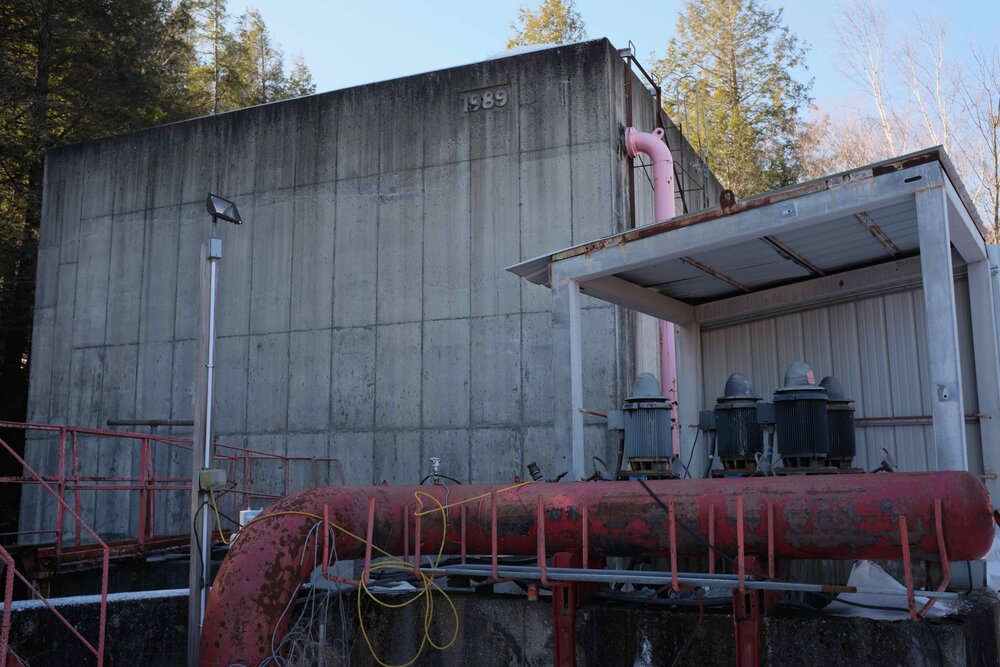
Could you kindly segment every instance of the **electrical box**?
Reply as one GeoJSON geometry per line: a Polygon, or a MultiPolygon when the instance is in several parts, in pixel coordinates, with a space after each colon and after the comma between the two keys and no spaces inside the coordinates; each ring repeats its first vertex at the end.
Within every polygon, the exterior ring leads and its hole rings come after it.
{"type": "Polygon", "coordinates": [[[224,469],[202,469],[200,472],[199,486],[202,491],[211,492],[220,492],[225,490],[226,486],[226,473],[224,469]]]}
{"type": "Polygon", "coordinates": [[[244,509],[239,512],[239,525],[241,529],[260,515],[263,511],[263,509],[244,509]]]}

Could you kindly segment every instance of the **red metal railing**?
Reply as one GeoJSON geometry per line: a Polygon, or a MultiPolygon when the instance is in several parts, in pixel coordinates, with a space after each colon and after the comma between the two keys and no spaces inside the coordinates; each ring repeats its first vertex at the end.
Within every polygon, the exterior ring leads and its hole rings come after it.
{"type": "MultiPolygon", "coordinates": [[[[67,505],[61,493],[57,491],[1,438],[0,446],[21,465],[31,478],[50,495],[54,497],[60,508],[59,516],[67,512],[74,518],[78,527],[85,529],[99,546],[102,552],[101,600],[97,647],[87,641],[73,625],[44,597],[37,595],[44,604],[96,658],[98,667],[102,667],[103,663],[107,609],[107,599],[110,551],[108,546],[91,527],[84,522],[80,515],[67,505]]],[[[0,636],[0,658],[6,661],[8,648],[13,592],[13,581],[14,575],[27,586],[33,588],[27,578],[16,570],[14,560],[7,550],[0,546],[0,556],[6,567],[6,579],[2,625],[0,636]]]]}
{"type": "MultiPolygon", "coordinates": [[[[158,549],[183,548],[188,542],[189,531],[184,528],[188,504],[180,502],[177,533],[158,534],[156,529],[157,497],[165,493],[184,494],[185,499],[191,491],[191,477],[165,473],[161,466],[170,464],[171,454],[193,451],[190,438],[58,425],[0,421],[0,429],[53,434],[54,439],[31,440],[33,467],[1,438],[0,451],[14,458],[24,471],[22,475],[0,477],[0,484],[18,484],[24,487],[39,487],[55,499],[54,516],[43,511],[34,529],[0,535],[6,544],[51,535],[53,540],[37,544],[39,556],[51,556],[53,574],[69,561],[82,566],[100,566],[102,574],[99,634],[96,647],[85,639],[41,593],[31,579],[16,568],[16,559],[7,549],[0,545],[0,562],[6,568],[2,620],[0,627],[0,662],[7,656],[15,578],[21,581],[35,597],[41,600],[97,659],[97,666],[103,665],[109,567],[111,558],[141,555],[158,549]],[[138,521],[133,535],[129,516],[129,540],[110,543],[83,519],[86,494],[115,492],[135,494],[138,500],[138,521]],[[98,455],[81,457],[81,448],[125,443],[138,449],[137,474],[83,474],[84,462],[92,469],[98,455]],[[40,462],[54,459],[55,473],[43,474],[36,470],[40,462]],[[51,445],[57,451],[54,457],[45,449],[51,445]],[[67,530],[67,519],[74,525],[67,530]]],[[[225,469],[232,486],[219,496],[231,502],[233,516],[256,500],[266,502],[288,495],[293,489],[292,465],[306,466],[306,485],[330,484],[320,473],[322,466],[330,466],[342,485],[346,483],[342,462],[332,457],[287,456],[218,442],[214,446],[214,465],[225,469]],[[283,470],[280,482],[262,490],[258,469],[263,462],[274,463],[283,470]]],[[[174,455],[174,468],[187,472],[191,464],[179,466],[174,455]]]]}
{"type": "MultiPolygon", "coordinates": [[[[0,483],[31,485],[44,481],[56,487],[60,499],[69,497],[76,515],[82,514],[85,494],[96,492],[126,492],[136,494],[138,499],[138,520],[134,538],[140,548],[150,541],[164,536],[185,535],[189,532],[183,528],[187,504],[181,504],[178,531],[159,535],[156,530],[157,498],[164,493],[191,493],[191,476],[169,475],[157,469],[157,463],[169,462],[169,453],[193,451],[190,438],[57,425],[0,421],[0,428],[52,434],[58,436],[54,442],[35,440],[35,446],[48,444],[56,448],[56,473],[33,477],[24,475],[0,477],[0,483]],[[138,473],[131,475],[82,474],[81,469],[81,447],[86,444],[98,447],[132,442],[139,451],[138,473]]],[[[341,484],[347,484],[341,462],[333,457],[282,455],[219,442],[214,445],[214,465],[225,469],[232,488],[220,494],[220,507],[224,507],[221,496],[227,495],[234,516],[256,499],[265,502],[283,497],[293,490],[292,465],[305,466],[312,486],[324,484],[320,470],[322,466],[332,466],[341,484]],[[258,467],[265,462],[274,464],[282,469],[281,482],[262,490],[258,467]]],[[[60,505],[51,524],[42,520],[35,530],[18,531],[19,542],[31,535],[54,534],[55,562],[61,562],[66,545],[66,509],[60,505]],[[54,523],[54,529],[47,528],[54,523]]],[[[72,528],[71,546],[80,547],[83,543],[82,527],[78,520],[72,528]]],[[[34,457],[42,453],[35,449],[34,457]]],[[[86,460],[96,461],[96,455],[86,460]]]]}

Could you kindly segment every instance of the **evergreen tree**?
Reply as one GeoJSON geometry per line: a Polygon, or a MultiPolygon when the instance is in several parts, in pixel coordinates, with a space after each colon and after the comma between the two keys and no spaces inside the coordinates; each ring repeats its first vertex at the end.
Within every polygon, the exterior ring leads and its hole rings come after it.
{"type": "Polygon", "coordinates": [[[187,20],[183,8],[176,9],[166,0],[1,0],[0,5],[0,418],[23,419],[26,402],[27,364],[32,316],[38,229],[45,150],[53,146],[126,131],[185,117],[189,112],[185,73],[191,62],[191,49],[184,39],[187,20]]]}
{"type": "Polygon", "coordinates": [[[291,72],[286,74],[283,51],[275,44],[261,15],[257,10],[249,9],[239,19],[236,29],[225,34],[223,40],[223,49],[220,58],[220,71],[221,109],[226,110],[261,104],[315,92],[310,73],[301,58],[297,58],[291,72]]]}
{"type": "Polygon", "coordinates": [[[285,95],[289,97],[297,97],[315,93],[316,87],[312,80],[311,74],[301,55],[297,55],[294,61],[293,66],[288,76],[284,91],[285,95]]]}
{"type": "Polygon", "coordinates": [[[542,0],[538,8],[533,10],[524,4],[519,8],[517,20],[509,25],[514,34],[507,42],[508,49],[523,45],[544,44],[563,44],[579,41],[586,38],[584,22],[574,6],[574,0],[542,0]]]}
{"type": "Polygon", "coordinates": [[[724,185],[741,197],[794,183],[802,173],[796,158],[795,144],[801,130],[800,111],[810,103],[811,80],[803,82],[797,78],[796,69],[804,69],[805,47],[783,23],[782,9],[772,10],[755,0],[686,0],[678,17],[675,36],[669,42],[666,58],[653,69],[665,82],[666,98],[675,90],[678,98],[664,101],[670,115],[682,123],[685,135],[702,154],[707,154],[710,168],[724,185]]]}
{"type": "Polygon", "coordinates": [[[26,411],[29,356],[45,151],[51,147],[121,133],[221,110],[315,92],[309,72],[300,58],[290,74],[284,71],[280,50],[272,41],[258,12],[245,17],[234,33],[225,24],[225,0],[0,0],[0,419],[24,420],[26,411]],[[214,84],[232,73],[232,90],[214,84]]]}
{"type": "Polygon", "coordinates": [[[188,38],[196,50],[196,58],[188,73],[188,79],[192,89],[199,94],[198,110],[202,113],[218,113],[222,110],[221,95],[222,60],[228,35],[228,18],[226,0],[181,0],[186,3],[192,18],[192,24],[188,38]]]}
{"type": "Polygon", "coordinates": [[[188,0],[196,17],[196,25],[191,38],[197,45],[198,60],[189,73],[190,84],[201,93],[203,113],[216,113],[313,93],[315,89],[310,72],[301,57],[297,58],[291,70],[286,73],[282,49],[274,41],[260,12],[254,9],[247,9],[232,26],[227,10],[226,0],[188,0]]]}

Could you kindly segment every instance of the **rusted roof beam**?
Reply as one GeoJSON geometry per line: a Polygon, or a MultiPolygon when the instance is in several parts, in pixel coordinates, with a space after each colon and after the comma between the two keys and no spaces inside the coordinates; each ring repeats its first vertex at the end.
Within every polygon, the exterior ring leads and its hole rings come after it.
{"type": "Polygon", "coordinates": [[[773,248],[782,257],[795,263],[817,277],[825,275],[824,271],[806,259],[775,236],[763,236],[762,240],[773,248]]]}
{"type": "Polygon", "coordinates": [[[899,249],[888,236],[870,217],[866,212],[856,213],[855,217],[888,252],[892,257],[898,257],[901,253],[899,249]]]}
{"type": "Polygon", "coordinates": [[[698,269],[748,294],[751,290],[746,286],[734,279],[710,267],[705,265],[689,256],[685,256],[678,258],[682,261],[697,269],[698,269]]]}

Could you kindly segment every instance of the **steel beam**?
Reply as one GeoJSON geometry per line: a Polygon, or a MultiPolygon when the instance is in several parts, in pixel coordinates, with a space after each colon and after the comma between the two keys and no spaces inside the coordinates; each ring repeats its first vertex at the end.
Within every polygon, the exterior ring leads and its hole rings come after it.
{"type": "MultiPolygon", "coordinates": [[[[996,320],[996,328],[1000,336],[1000,245],[992,244],[988,246],[988,253],[992,286],[993,306],[994,316],[996,320]]],[[[998,341],[998,347],[1000,347],[1000,341],[998,341]]]]}
{"type": "Polygon", "coordinates": [[[946,179],[943,188],[947,198],[951,242],[965,261],[970,262],[983,261],[987,259],[987,253],[983,234],[975,224],[961,199],[950,182],[946,179]]]}
{"type": "Polygon", "coordinates": [[[996,314],[993,308],[994,300],[990,261],[984,260],[967,264],[968,282],[973,343],[976,372],[976,385],[985,483],[995,502],[1000,502],[1000,485],[996,476],[1000,473],[1000,449],[997,445],[1000,441],[1000,357],[998,353],[998,344],[996,314]]]}
{"type": "Polygon", "coordinates": [[[885,249],[892,257],[897,257],[901,254],[899,249],[891,239],[880,226],[875,223],[866,212],[855,213],[855,217],[865,228],[885,249]]]}
{"type": "Polygon", "coordinates": [[[731,277],[688,256],[683,256],[678,258],[683,262],[703,272],[744,292],[750,292],[750,288],[731,277]]]}
{"type": "Polygon", "coordinates": [[[568,460],[573,480],[579,480],[585,477],[585,461],[583,423],[582,350],[580,301],[580,286],[576,281],[554,278],[551,290],[553,389],[554,424],[553,442],[557,456],[561,456],[568,460]]]}
{"type": "MultiPolygon", "coordinates": [[[[918,286],[921,281],[920,257],[914,256],[859,269],[829,275],[707,303],[695,307],[695,317],[703,327],[715,327],[797,311],[818,306],[824,306],[895,290],[918,286]]],[[[959,267],[956,271],[963,272],[965,268],[959,267]]]]}
{"type": "Polygon", "coordinates": [[[957,322],[955,302],[948,203],[945,188],[938,187],[916,193],[916,203],[925,314],[926,334],[936,462],[930,462],[930,467],[940,470],[968,470],[957,322]]]}
{"type": "Polygon", "coordinates": [[[786,259],[795,263],[801,267],[807,270],[815,276],[822,276],[826,273],[800,254],[784,242],[773,236],[766,236],[761,239],[769,245],[781,256],[786,259]]]}
{"type": "Polygon", "coordinates": [[[681,456],[685,461],[692,460],[692,476],[699,477],[704,474],[704,464],[707,459],[706,448],[707,439],[699,440],[697,451],[692,454],[695,430],[689,427],[698,423],[698,413],[701,408],[703,392],[703,369],[701,349],[701,329],[697,321],[687,324],[678,326],[676,332],[677,386],[677,412],[678,426],[681,442],[681,456]]]}
{"type": "Polygon", "coordinates": [[[708,250],[793,230],[799,230],[874,208],[879,208],[906,201],[918,192],[941,185],[943,177],[940,163],[929,163],[874,177],[861,178],[793,199],[776,202],[725,216],[618,243],[612,238],[582,253],[553,262],[553,269],[558,265],[561,275],[578,280],[586,280],[636,269],[656,263],[691,255],[708,250]]]}
{"type": "Polygon", "coordinates": [[[614,276],[606,276],[580,283],[580,290],[588,295],[647,314],[660,319],[680,324],[688,324],[695,321],[694,307],[650,289],[614,276]]]}

